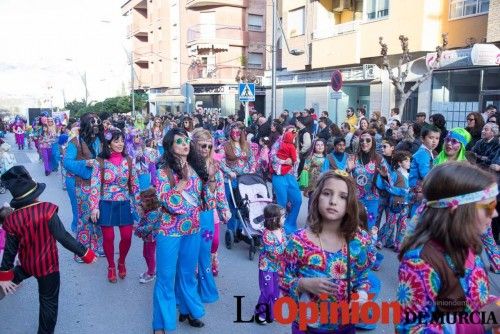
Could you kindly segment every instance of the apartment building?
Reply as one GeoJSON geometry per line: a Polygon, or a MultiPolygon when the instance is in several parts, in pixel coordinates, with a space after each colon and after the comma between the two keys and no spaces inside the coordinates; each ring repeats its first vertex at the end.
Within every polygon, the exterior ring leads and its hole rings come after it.
{"type": "Polygon", "coordinates": [[[196,107],[209,111],[219,111],[224,115],[231,114],[240,109],[237,84],[242,79],[258,82],[257,100],[251,107],[264,110],[265,92],[260,85],[264,71],[266,42],[265,32],[266,22],[266,11],[265,0],[129,0],[122,7],[122,14],[130,17],[130,26],[127,36],[131,41],[134,66],[137,79],[134,83],[134,89],[148,91],[151,112],[160,115],[170,111],[177,110],[192,112],[196,107]]]}
{"type": "MultiPolygon", "coordinates": [[[[441,44],[441,33],[448,33],[448,50],[443,56],[444,61],[431,79],[424,81],[408,100],[405,107],[405,118],[412,119],[418,110],[430,113],[443,112],[448,119],[451,126],[464,125],[466,111],[477,110],[496,98],[488,92],[500,89],[498,48],[493,44],[485,44],[489,35],[488,42],[499,43],[499,9],[492,15],[491,7],[499,5],[497,0],[280,0],[279,15],[283,24],[283,33],[279,38],[286,38],[290,48],[304,50],[304,54],[299,56],[293,55],[282,49],[278,52],[280,68],[277,78],[277,110],[301,110],[305,107],[313,107],[318,111],[327,110],[334,121],[340,122],[344,120],[346,107],[365,107],[369,112],[380,111],[386,116],[394,105],[396,91],[388,79],[388,74],[381,69],[379,37],[383,36],[388,48],[389,58],[392,64],[397,64],[401,50],[399,35],[408,36],[412,59],[407,86],[417,80],[427,71],[428,61],[436,47],[441,44]],[[340,92],[334,92],[329,86],[333,69],[338,69],[342,72],[344,84],[340,92]]],[[[270,71],[265,76],[268,102],[270,98],[270,71]]]]}

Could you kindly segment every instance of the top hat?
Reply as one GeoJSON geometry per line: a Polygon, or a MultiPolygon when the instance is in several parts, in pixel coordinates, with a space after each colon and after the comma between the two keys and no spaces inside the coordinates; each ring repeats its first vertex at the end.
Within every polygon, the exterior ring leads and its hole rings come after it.
{"type": "Polygon", "coordinates": [[[13,198],[10,203],[13,208],[19,208],[32,203],[36,199],[40,196],[45,189],[46,185],[43,183],[38,183],[33,180],[24,166],[18,165],[11,168],[1,176],[1,180],[5,185],[5,186],[10,192],[13,198]]]}

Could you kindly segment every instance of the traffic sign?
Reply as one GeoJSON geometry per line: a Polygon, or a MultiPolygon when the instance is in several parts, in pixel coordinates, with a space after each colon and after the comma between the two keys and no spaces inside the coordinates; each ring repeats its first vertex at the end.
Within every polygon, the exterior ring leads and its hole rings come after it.
{"type": "Polygon", "coordinates": [[[240,102],[251,102],[255,101],[255,83],[240,83],[239,86],[239,98],[240,102]]]}

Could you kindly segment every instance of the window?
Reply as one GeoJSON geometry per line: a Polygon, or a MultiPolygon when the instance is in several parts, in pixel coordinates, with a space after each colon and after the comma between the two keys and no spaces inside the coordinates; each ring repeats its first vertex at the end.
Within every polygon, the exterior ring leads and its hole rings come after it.
{"type": "Polygon", "coordinates": [[[389,0],[368,0],[367,5],[366,11],[367,19],[370,20],[379,19],[385,17],[389,15],[389,0]]]}
{"type": "Polygon", "coordinates": [[[251,31],[262,31],[263,23],[263,16],[261,15],[257,15],[249,14],[248,19],[248,30],[251,31]]]}
{"type": "Polygon", "coordinates": [[[291,11],[289,11],[288,18],[288,29],[290,36],[290,37],[304,35],[305,31],[304,32],[305,14],[305,7],[302,7],[291,11]]]}
{"type": "Polygon", "coordinates": [[[450,0],[449,14],[449,18],[452,19],[476,15],[484,13],[488,13],[489,9],[489,0],[450,0]]]}
{"type": "Polygon", "coordinates": [[[263,60],[263,54],[261,53],[248,53],[248,67],[251,68],[262,68],[263,60]]]}

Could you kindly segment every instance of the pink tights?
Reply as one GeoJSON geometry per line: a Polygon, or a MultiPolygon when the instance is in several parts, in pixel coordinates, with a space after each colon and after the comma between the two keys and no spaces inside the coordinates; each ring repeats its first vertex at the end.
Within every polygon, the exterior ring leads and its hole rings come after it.
{"type": "Polygon", "coordinates": [[[155,274],[156,268],[155,254],[156,246],[156,242],[154,241],[144,241],[143,248],[143,256],[147,265],[147,274],[151,276],[155,274]]]}
{"type": "Polygon", "coordinates": [[[212,242],[211,250],[211,254],[213,254],[217,252],[219,244],[219,223],[215,223],[214,226],[214,236],[212,242]]]}
{"type": "MultiPolygon", "coordinates": [[[[109,268],[115,268],[114,255],[114,226],[106,227],[102,226],[103,242],[103,247],[108,263],[109,268]]],[[[132,231],[133,225],[129,225],[125,226],[119,226],[120,233],[119,254],[118,264],[125,264],[125,259],[127,255],[131,245],[132,231]]]]}

